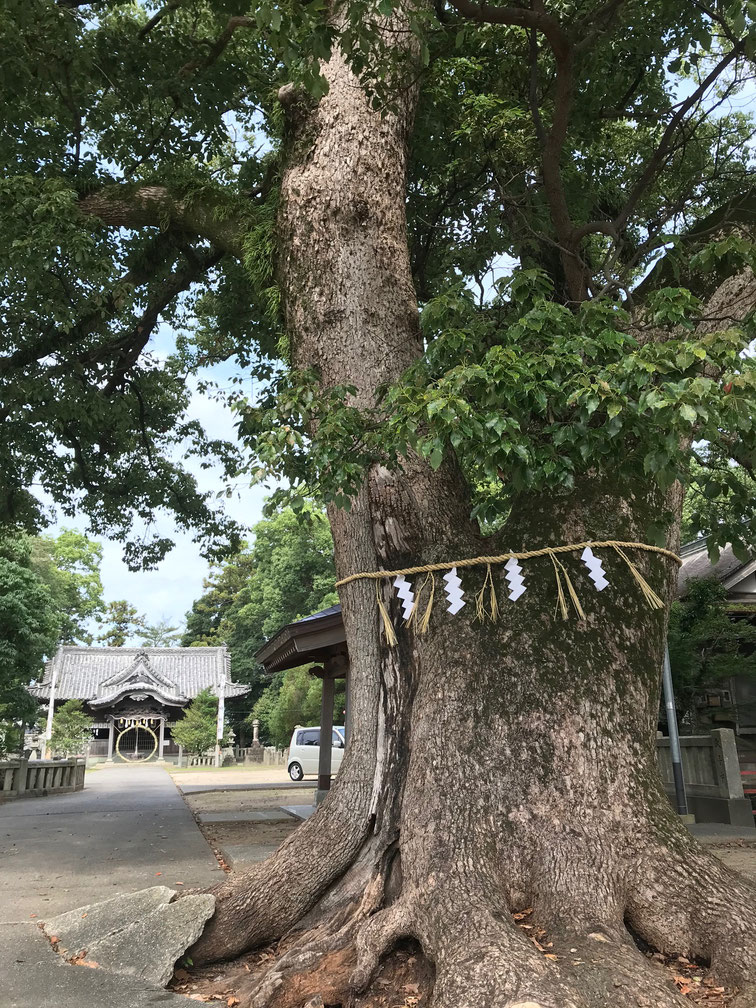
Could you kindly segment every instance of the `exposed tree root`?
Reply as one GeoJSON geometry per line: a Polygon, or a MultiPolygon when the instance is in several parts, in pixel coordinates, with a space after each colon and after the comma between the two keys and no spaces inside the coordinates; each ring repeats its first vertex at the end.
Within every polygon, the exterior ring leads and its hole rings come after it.
{"type": "MultiPolygon", "coordinates": [[[[731,1008],[756,1008],[756,993],[749,980],[750,956],[756,961],[756,923],[751,906],[754,888],[691,840],[675,851],[654,846],[626,890],[627,900],[606,900],[605,885],[597,886],[597,900],[586,890],[581,908],[574,892],[569,914],[545,920],[543,909],[512,915],[501,887],[481,885],[482,874],[470,877],[461,865],[446,865],[443,879],[432,877],[422,887],[405,877],[397,897],[388,884],[390,859],[373,836],[365,844],[355,863],[290,930],[275,956],[234,987],[242,1008],[300,1008],[317,1005],[361,1008],[379,1004],[388,966],[408,941],[416,942],[425,972],[422,986],[410,984],[409,1008],[522,1008],[690,1008],[690,1000],[680,992],[670,969],[639,948],[634,934],[663,952],[712,960],[714,975],[739,989],[731,1008]]],[[[391,1005],[402,1005],[397,991],[391,1005]]]]}

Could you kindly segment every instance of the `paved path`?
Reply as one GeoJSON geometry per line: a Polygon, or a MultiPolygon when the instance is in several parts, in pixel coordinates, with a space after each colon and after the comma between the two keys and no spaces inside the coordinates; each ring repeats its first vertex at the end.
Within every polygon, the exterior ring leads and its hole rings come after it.
{"type": "Polygon", "coordinates": [[[88,773],[84,790],[73,794],[22,799],[0,804],[0,1008],[36,1008],[44,1004],[56,1008],[141,1008],[148,1005],[178,1006],[194,1002],[101,971],[65,966],[33,924],[54,914],[121,893],[161,884],[176,888],[211,885],[221,880],[222,872],[190,812],[166,771],[156,766],[114,766],[88,773]]]}

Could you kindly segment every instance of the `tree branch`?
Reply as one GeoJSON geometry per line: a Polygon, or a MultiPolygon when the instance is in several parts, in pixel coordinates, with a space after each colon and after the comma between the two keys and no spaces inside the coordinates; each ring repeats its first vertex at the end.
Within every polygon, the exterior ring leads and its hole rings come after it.
{"type": "Polygon", "coordinates": [[[183,66],[179,72],[181,76],[185,77],[210,66],[218,58],[229,43],[233,35],[241,27],[257,27],[257,19],[247,16],[235,16],[230,18],[226,27],[219,37],[211,44],[208,53],[203,59],[189,62],[183,66]]]}
{"type": "Polygon", "coordinates": [[[683,101],[667,126],[657,147],[627,199],[625,205],[614,221],[618,233],[624,227],[633,211],[645,192],[655,179],[661,165],[671,151],[676,132],[684,124],[686,115],[700,100],[732,62],[744,52],[744,41],[740,40],[729,53],[724,56],[689,97],[683,101]]]}
{"type": "Polygon", "coordinates": [[[111,186],[82,198],[79,203],[79,209],[84,213],[98,219],[108,227],[120,227],[135,229],[151,226],[164,228],[168,222],[178,230],[207,239],[224,251],[240,258],[242,254],[242,231],[237,219],[220,214],[221,207],[211,207],[195,202],[174,198],[166,187],[145,185],[135,188],[131,186],[111,186]]]}
{"type": "Polygon", "coordinates": [[[116,361],[113,372],[104,389],[104,395],[110,395],[125,384],[128,372],[134,365],[147,345],[162,313],[179,294],[188,289],[190,285],[198,280],[223,257],[223,252],[214,250],[207,255],[188,261],[186,267],[170,275],[152,297],[138,322],[128,334],[115,343],[106,344],[99,353],[87,359],[94,360],[102,359],[103,351],[108,358],[116,361]]]}
{"type": "MultiPolygon", "coordinates": [[[[537,108],[533,112],[535,130],[542,147],[542,169],[545,193],[558,243],[562,250],[562,264],[570,298],[578,303],[587,297],[587,271],[580,256],[561,174],[561,159],[566,139],[572,105],[574,81],[573,45],[567,32],[557,20],[546,13],[539,3],[538,8],[500,7],[474,3],[470,0],[451,0],[452,5],[467,18],[483,23],[515,25],[543,34],[552,50],[556,66],[556,74],[553,115],[550,130],[544,131],[537,108]]],[[[530,99],[532,108],[535,88],[533,62],[538,55],[531,33],[530,43],[531,63],[530,99]]]]}
{"type": "Polygon", "coordinates": [[[167,15],[181,6],[184,0],[169,0],[171,1],[155,13],[138,32],[137,36],[140,40],[145,38],[156,25],[167,15]]]}
{"type": "MultiPolygon", "coordinates": [[[[719,235],[742,228],[746,229],[756,226],[756,189],[752,189],[740,195],[734,197],[713,211],[678,238],[674,248],[668,253],[661,257],[641,283],[631,292],[634,301],[675,280],[674,267],[675,254],[682,246],[689,252],[704,245],[719,235]]],[[[712,283],[720,282],[725,278],[714,276],[712,283]]]]}
{"type": "Polygon", "coordinates": [[[492,6],[484,2],[480,4],[467,0],[451,0],[452,6],[469,19],[483,23],[512,25],[536,30],[544,34],[557,59],[564,59],[572,49],[569,37],[558,21],[544,12],[518,7],[504,7],[492,6]]]}

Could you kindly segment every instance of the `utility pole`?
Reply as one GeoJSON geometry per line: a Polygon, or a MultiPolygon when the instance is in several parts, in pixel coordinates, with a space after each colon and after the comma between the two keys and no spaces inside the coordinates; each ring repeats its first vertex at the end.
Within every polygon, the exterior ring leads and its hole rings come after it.
{"type": "Polygon", "coordinates": [[[668,647],[665,642],[663,669],[663,687],[668,729],[677,811],[679,815],[684,816],[688,815],[688,808],[682,766],[681,754],[675,702],[668,647]]]}
{"type": "Polygon", "coordinates": [[[225,708],[225,697],[226,675],[225,671],[221,673],[218,688],[218,705],[217,732],[215,752],[215,768],[221,767],[221,743],[224,732],[225,708]]]}

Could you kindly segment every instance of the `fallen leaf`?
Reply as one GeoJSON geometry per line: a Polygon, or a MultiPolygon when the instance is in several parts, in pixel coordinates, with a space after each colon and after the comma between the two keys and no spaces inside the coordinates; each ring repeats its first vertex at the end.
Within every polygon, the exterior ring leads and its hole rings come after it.
{"type": "Polygon", "coordinates": [[[234,996],[230,996],[226,1001],[228,1008],[232,1008],[232,1006],[240,1004],[240,1000],[234,996]]]}
{"type": "Polygon", "coordinates": [[[545,953],[545,958],[552,960],[557,960],[560,958],[558,955],[551,953],[545,953]]]}
{"type": "Polygon", "coordinates": [[[34,913],[32,914],[30,914],[30,918],[36,918],[38,915],[34,913]]]}
{"type": "Polygon", "coordinates": [[[156,872],[155,875],[156,876],[160,876],[164,873],[160,872],[156,872]]]}
{"type": "Polygon", "coordinates": [[[52,944],[56,944],[60,941],[59,940],[58,936],[52,935],[54,936],[50,936],[49,940],[52,944]]]}

